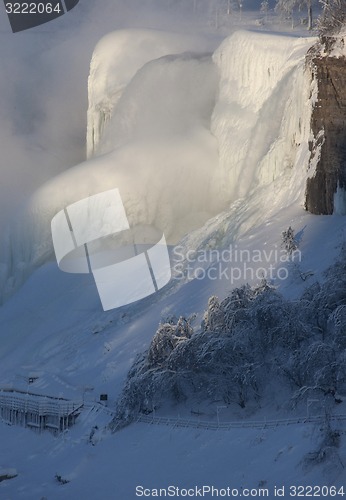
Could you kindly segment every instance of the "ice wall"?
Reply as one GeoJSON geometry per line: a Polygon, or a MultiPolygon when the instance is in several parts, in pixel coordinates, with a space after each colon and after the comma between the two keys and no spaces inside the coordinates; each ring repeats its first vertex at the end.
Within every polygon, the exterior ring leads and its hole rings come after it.
{"type": "MultiPolygon", "coordinates": [[[[185,42],[183,54],[160,57],[160,43],[168,36],[164,52],[179,48],[176,39],[173,45],[171,35],[129,32],[112,35],[99,44],[94,56],[89,83],[91,99],[89,110],[89,152],[98,154],[49,182],[38,191],[9,232],[2,254],[0,267],[2,296],[12,293],[34,269],[52,255],[50,223],[53,216],[69,204],[91,195],[115,188],[119,189],[130,225],[150,225],[164,232],[169,243],[175,243],[184,235],[203,225],[206,221],[242,198],[242,210],[230,210],[243,230],[292,203],[302,204],[308,167],[312,86],[311,76],[304,71],[304,55],[314,40],[239,31],[225,40],[212,56],[187,52],[185,42]],[[139,48],[135,60],[129,46],[139,48]]],[[[202,240],[208,236],[208,230],[204,229],[195,237],[202,240]]],[[[218,223],[216,218],[210,229],[215,232],[218,223]]],[[[204,48],[211,42],[206,39],[204,48]]]]}
{"type": "Polygon", "coordinates": [[[218,141],[219,149],[219,184],[222,188],[221,196],[228,200],[233,200],[245,196],[257,186],[270,183],[288,168],[292,168],[302,154],[307,155],[307,144],[310,134],[311,105],[310,100],[310,75],[304,74],[304,61],[307,50],[315,40],[311,38],[307,39],[239,31],[224,41],[214,54],[214,60],[218,67],[220,79],[219,98],[213,113],[211,129],[218,141]]]}
{"type": "MultiPolygon", "coordinates": [[[[148,62],[169,54],[178,54],[186,51],[203,52],[212,52],[219,43],[218,37],[209,37],[176,33],[171,33],[155,30],[134,29],[132,30],[121,30],[111,33],[100,40],[95,49],[92,57],[88,82],[87,146],[87,157],[97,154],[107,152],[106,148],[100,142],[120,98],[124,90],[140,68],[148,62]]],[[[114,149],[112,146],[108,151],[114,149]]]]}

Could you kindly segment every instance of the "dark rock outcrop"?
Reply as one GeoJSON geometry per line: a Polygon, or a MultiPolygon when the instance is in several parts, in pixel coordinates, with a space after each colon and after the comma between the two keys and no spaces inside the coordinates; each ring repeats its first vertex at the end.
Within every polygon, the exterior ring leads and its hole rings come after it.
{"type": "Polygon", "coordinates": [[[306,198],[305,206],[308,211],[315,214],[331,214],[335,212],[334,196],[338,188],[346,189],[346,57],[324,57],[316,55],[309,60],[313,70],[314,76],[317,80],[318,90],[318,98],[313,110],[311,122],[311,127],[314,138],[310,145],[312,159],[321,147],[321,151],[315,175],[307,181],[306,198]]]}

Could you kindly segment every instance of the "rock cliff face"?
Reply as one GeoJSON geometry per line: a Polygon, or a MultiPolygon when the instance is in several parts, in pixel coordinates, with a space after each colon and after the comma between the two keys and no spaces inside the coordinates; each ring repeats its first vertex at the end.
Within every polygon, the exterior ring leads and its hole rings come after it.
{"type": "Polygon", "coordinates": [[[319,214],[346,213],[346,87],[346,57],[325,57],[317,56],[311,58],[310,62],[318,85],[318,97],[313,110],[311,125],[314,138],[310,145],[312,159],[317,154],[320,147],[320,156],[314,177],[308,179],[306,193],[306,208],[310,213],[319,214]]]}

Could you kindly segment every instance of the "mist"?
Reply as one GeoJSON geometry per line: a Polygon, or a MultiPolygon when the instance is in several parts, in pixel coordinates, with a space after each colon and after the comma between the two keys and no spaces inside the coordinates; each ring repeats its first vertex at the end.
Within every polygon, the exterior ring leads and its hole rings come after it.
{"type": "Polygon", "coordinates": [[[191,31],[192,7],[182,3],[151,1],[144,2],[104,0],[96,4],[91,0],[81,0],[77,7],[56,20],[33,29],[13,34],[6,16],[4,6],[0,7],[0,145],[2,156],[0,167],[0,229],[3,233],[5,226],[18,212],[27,198],[41,185],[53,177],[85,159],[86,153],[87,84],[90,62],[94,47],[102,36],[109,32],[120,28],[137,27],[191,31]]]}
{"type": "MultiPolygon", "coordinates": [[[[80,171],[86,159],[86,145],[88,98],[88,79],[91,59],[95,46],[104,35],[119,29],[150,29],[174,32],[177,39],[187,33],[190,37],[205,29],[205,23],[200,24],[200,16],[207,12],[210,5],[209,1],[198,3],[198,12],[193,12],[193,2],[149,1],[144,2],[139,0],[121,1],[105,0],[96,4],[91,0],[82,0],[73,10],[53,21],[29,30],[13,34],[3,7],[0,19],[0,147],[2,153],[0,167],[0,229],[2,236],[0,243],[0,282],[8,282],[8,295],[12,293],[32,271],[32,264],[39,265],[53,252],[49,228],[49,221],[61,204],[91,191],[88,182],[79,182],[74,173],[69,177],[69,170],[80,171]],[[68,188],[55,179],[75,179],[79,184],[79,189],[73,184],[68,188]]],[[[126,172],[113,178],[106,167],[107,182],[99,177],[92,191],[112,188],[119,182],[124,188],[132,182],[126,172]]],[[[182,146],[191,162],[200,160],[204,173],[208,170],[215,145],[208,146],[205,156],[207,160],[194,155],[187,139],[182,146]]],[[[150,160],[149,154],[147,179],[155,173],[155,165],[161,164],[166,155],[163,144],[155,159],[150,160]]],[[[139,169],[143,170],[139,152],[143,149],[143,144],[135,146],[131,160],[138,158],[139,169]]],[[[164,217],[163,228],[174,225],[174,216],[164,217]]],[[[158,201],[157,192],[161,190],[157,180],[155,184],[153,208],[158,201]]],[[[128,197],[132,206],[138,194],[136,190],[128,197]]],[[[169,142],[169,148],[174,151],[177,144],[174,140],[169,142]]],[[[185,48],[177,45],[172,53],[180,52],[185,48]]],[[[160,179],[165,182],[165,172],[161,169],[160,179]]],[[[148,125],[148,120],[143,119],[142,130],[148,125]]],[[[152,147],[148,144],[144,148],[149,152],[152,147]]],[[[198,141],[206,142],[200,134],[198,141]]],[[[123,52],[130,53],[126,45],[123,52]]],[[[140,194],[145,196],[141,185],[140,194]]],[[[83,172],[78,179],[86,177],[83,172]]],[[[170,175],[174,181],[173,169],[170,175]]],[[[158,122],[156,130],[161,130],[158,122]]],[[[127,160],[123,168],[127,170],[127,160]]]]}

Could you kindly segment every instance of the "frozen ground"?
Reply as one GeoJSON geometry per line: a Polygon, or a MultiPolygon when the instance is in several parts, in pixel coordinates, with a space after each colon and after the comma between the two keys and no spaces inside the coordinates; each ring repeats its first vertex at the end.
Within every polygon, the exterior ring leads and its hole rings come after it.
{"type": "MultiPolygon", "coordinates": [[[[207,431],[148,426],[144,424],[137,424],[115,435],[104,437],[95,447],[88,443],[88,433],[75,429],[67,440],[63,438],[57,440],[45,435],[38,436],[22,429],[6,429],[7,433],[2,433],[2,448],[6,454],[5,464],[16,464],[18,478],[1,483],[1,494],[3,499],[33,499],[45,497],[49,499],[98,498],[110,499],[117,498],[129,500],[136,498],[135,491],[136,485],[148,488],[166,488],[171,485],[183,488],[207,485],[223,488],[267,488],[271,494],[268,498],[273,498],[274,486],[289,485],[324,485],[323,467],[306,467],[304,478],[301,472],[304,455],[310,451],[319,435],[319,429],[310,425],[266,430],[243,429],[234,431],[207,431]],[[56,473],[71,482],[64,485],[58,484],[54,477],[56,473]],[[13,451],[24,442],[28,453],[21,455],[13,451]]],[[[337,486],[341,486],[340,464],[334,463],[329,471],[330,480],[337,486]]]]}

